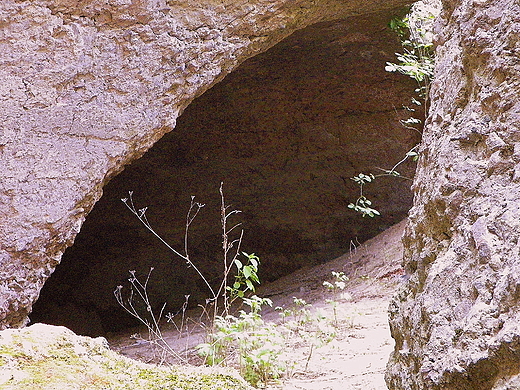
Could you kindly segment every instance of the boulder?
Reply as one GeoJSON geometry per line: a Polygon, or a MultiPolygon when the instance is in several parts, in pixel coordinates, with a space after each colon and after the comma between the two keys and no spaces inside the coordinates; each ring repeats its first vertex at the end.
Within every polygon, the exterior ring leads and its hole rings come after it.
{"type": "Polygon", "coordinates": [[[24,389],[28,390],[47,389],[87,389],[91,390],[118,389],[138,390],[153,389],[209,390],[214,388],[234,390],[253,390],[234,370],[219,368],[198,368],[183,366],[160,366],[139,362],[120,355],[109,349],[107,341],[101,337],[95,339],[76,335],[67,328],[41,324],[35,324],[23,329],[7,329],[0,332],[0,388],[7,390],[24,389]]]}

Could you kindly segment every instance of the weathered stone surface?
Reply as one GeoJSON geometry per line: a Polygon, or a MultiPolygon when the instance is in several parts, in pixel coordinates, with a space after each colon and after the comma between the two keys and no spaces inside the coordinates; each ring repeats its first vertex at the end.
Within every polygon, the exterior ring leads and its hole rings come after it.
{"type": "MultiPolygon", "coordinates": [[[[306,265],[313,265],[341,255],[406,216],[412,202],[409,179],[382,178],[364,190],[383,215],[378,218],[363,218],[346,206],[359,196],[359,188],[349,178],[361,172],[379,172],[377,167],[390,167],[419,141],[419,134],[402,126],[398,119],[405,119],[410,113],[401,107],[408,104],[416,84],[406,76],[384,72],[385,65],[401,47],[396,35],[386,27],[391,15],[383,13],[315,24],[293,34],[269,50],[246,61],[225,79],[191,103],[178,120],[175,130],[167,134],[144,155],[104,187],[104,194],[87,218],[73,246],[65,252],[61,264],[45,285],[31,315],[31,320],[67,326],[79,333],[99,335],[101,326],[108,330],[128,325],[129,316],[117,305],[112,291],[119,284],[127,285],[128,270],[135,270],[144,277],[150,266],[155,269],[148,285],[157,307],[167,302],[167,310],[177,311],[189,293],[192,306],[205,301],[209,292],[194,270],[170,252],[132,216],[120,200],[132,189],[137,207],[149,206],[147,215],[154,228],[176,248],[182,249],[184,222],[191,194],[206,205],[192,225],[189,246],[192,259],[214,285],[220,281],[222,268],[219,198],[219,184],[223,181],[227,202],[243,212],[232,220],[241,222],[245,232],[241,250],[258,254],[261,259],[260,275],[262,282],[276,279],[306,265]]],[[[403,175],[412,176],[415,163],[399,167],[403,175]]]]}
{"type": "Polygon", "coordinates": [[[396,345],[388,366],[387,382],[390,389],[518,389],[520,374],[520,294],[520,185],[519,181],[520,151],[520,70],[519,66],[520,40],[520,4],[516,1],[444,1],[444,9],[437,26],[438,38],[436,77],[431,94],[432,105],[424,136],[419,165],[414,184],[415,200],[405,238],[405,265],[409,278],[391,305],[391,326],[396,345]]]}
{"type": "Polygon", "coordinates": [[[268,48],[297,29],[312,23],[393,8],[405,2],[311,0],[242,2],[138,0],[83,1],[47,0],[23,1],[7,0],[0,3],[1,87],[0,99],[2,130],[0,137],[0,205],[0,327],[22,325],[42,285],[59,262],[64,249],[71,244],[85,217],[101,195],[103,185],[128,163],[142,155],[151,145],[174,127],[177,116],[193,99],[222,78],[245,59],[268,48]]]}
{"type": "Polygon", "coordinates": [[[232,390],[252,390],[251,386],[246,383],[235,370],[222,368],[161,366],[143,363],[120,355],[110,350],[106,339],[100,337],[95,339],[76,335],[66,327],[58,327],[42,324],[35,324],[23,329],[6,329],[0,332],[0,386],[3,390],[68,389],[85,389],[94,390],[117,389],[140,390],[163,388],[167,389],[206,390],[218,388],[232,390]]]}

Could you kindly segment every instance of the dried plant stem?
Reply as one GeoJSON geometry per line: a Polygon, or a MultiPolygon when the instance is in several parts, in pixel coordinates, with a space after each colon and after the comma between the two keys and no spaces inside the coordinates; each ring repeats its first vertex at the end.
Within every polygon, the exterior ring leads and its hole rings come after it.
{"type": "MultiPolygon", "coordinates": [[[[239,238],[233,239],[229,234],[239,227],[240,223],[228,228],[228,221],[231,216],[241,212],[237,210],[230,210],[230,206],[226,205],[223,190],[223,182],[219,188],[221,204],[220,209],[221,215],[220,222],[222,231],[223,269],[222,279],[217,289],[210,284],[207,277],[203,274],[190,258],[189,251],[189,229],[199,212],[205,205],[195,201],[195,196],[191,197],[190,206],[186,216],[183,248],[184,254],[174,248],[159,235],[152,227],[146,215],[147,207],[140,209],[136,208],[133,199],[133,192],[129,190],[129,197],[122,200],[125,205],[152,234],[171,251],[185,261],[187,265],[195,270],[209,290],[210,294],[203,309],[203,313],[210,322],[209,332],[213,332],[216,318],[220,315],[228,315],[234,298],[230,298],[228,280],[232,267],[239,254],[243,236],[243,230],[240,231],[239,238]],[[208,305],[211,305],[212,309],[208,311],[208,305]]],[[[186,361],[168,345],[161,331],[160,322],[164,313],[166,302],[162,307],[157,316],[154,312],[148,294],[148,284],[153,268],[151,268],[144,282],[140,281],[136,275],[136,271],[129,271],[131,275],[129,279],[131,289],[128,299],[123,299],[122,286],[117,286],[114,292],[117,302],[132,316],[145,325],[149,332],[151,344],[159,346],[162,350],[180,360],[186,361]],[[136,297],[145,307],[147,314],[142,314],[135,306],[136,297]]],[[[179,331],[183,332],[184,312],[187,306],[189,296],[186,296],[186,301],[183,307],[183,319],[179,331]]],[[[165,317],[173,323],[173,315],[169,314],[165,317]]]]}

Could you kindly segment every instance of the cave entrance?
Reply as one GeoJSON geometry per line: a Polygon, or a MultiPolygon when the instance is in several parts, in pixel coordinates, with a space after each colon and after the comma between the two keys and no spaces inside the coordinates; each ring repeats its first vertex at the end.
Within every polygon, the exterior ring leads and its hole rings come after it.
{"type": "MultiPolygon", "coordinates": [[[[363,219],[346,206],[358,197],[358,188],[349,178],[359,173],[391,166],[419,141],[419,135],[398,123],[409,115],[401,108],[410,101],[415,85],[406,77],[385,72],[384,67],[401,48],[397,38],[386,26],[390,17],[386,15],[370,15],[314,25],[295,33],[269,50],[246,61],[223,81],[192,102],[179,119],[176,128],[105,187],[103,196],[88,217],[73,246],[67,250],[60,265],[45,285],[30,317],[34,321],[66,326],[81,334],[96,336],[136,324],[115,302],[113,291],[117,285],[125,283],[130,269],[143,276],[154,266],[150,292],[157,304],[167,301],[170,311],[183,303],[185,295],[190,294],[193,301],[204,298],[206,293],[193,271],[161,245],[131,214],[120,200],[132,189],[138,207],[148,206],[147,215],[152,225],[171,245],[182,247],[185,217],[192,195],[206,205],[191,228],[191,257],[210,278],[218,276],[220,268],[219,186],[222,181],[227,202],[239,210],[245,233],[242,250],[260,255],[262,281],[274,280],[301,267],[327,261],[348,251],[352,242],[362,242],[403,219],[411,206],[410,181],[384,178],[370,189],[370,196],[377,204],[383,217],[363,219]]],[[[402,173],[413,175],[413,166],[405,166],[402,173]]]]}

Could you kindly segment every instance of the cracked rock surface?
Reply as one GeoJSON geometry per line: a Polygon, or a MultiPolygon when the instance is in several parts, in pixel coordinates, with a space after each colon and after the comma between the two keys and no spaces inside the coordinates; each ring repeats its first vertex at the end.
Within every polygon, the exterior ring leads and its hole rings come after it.
{"type": "Polygon", "coordinates": [[[404,240],[405,250],[404,263],[409,279],[394,299],[390,307],[392,332],[396,345],[388,366],[387,383],[390,389],[517,389],[520,382],[520,314],[519,310],[520,260],[520,130],[519,79],[520,5],[514,1],[446,1],[437,25],[438,39],[436,74],[431,96],[431,112],[426,126],[419,164],[414,185],[415,198],[404,240]]]}

